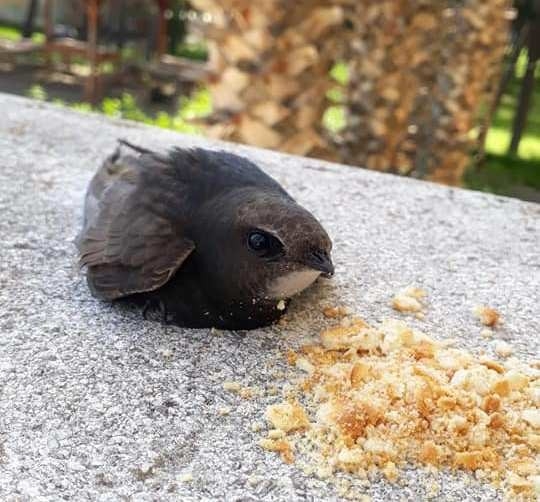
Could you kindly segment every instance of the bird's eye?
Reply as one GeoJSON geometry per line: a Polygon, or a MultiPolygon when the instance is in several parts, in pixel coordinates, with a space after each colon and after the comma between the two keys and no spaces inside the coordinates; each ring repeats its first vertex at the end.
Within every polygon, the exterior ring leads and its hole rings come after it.
{"type": "Polygon", "coordinates": [[[283,251],[283,244],[274,236],[266,232],[260,230],[256,230],[249,233],[247,239],[247,245],[250,250],[259,256],[267,258],[273,258],[279,256],[283,251]]]}

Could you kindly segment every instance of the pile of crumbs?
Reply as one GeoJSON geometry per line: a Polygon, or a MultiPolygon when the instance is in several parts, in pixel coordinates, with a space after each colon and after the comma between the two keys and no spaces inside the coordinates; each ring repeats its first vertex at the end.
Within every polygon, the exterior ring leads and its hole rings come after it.
{"type": "MultiPolygon", "coordinates": [[[[536,500],[540,495],[540,364],[527,365],[512,357],[502,362],[484,356],[476,357],[466,351],[452,347],[452,342],[438,341],[398,320],[386,320],[375,328],[358,318],[321,332],[320,343],[304,347],[297,353],[288,352],[287,359],[304,373],[294,394],[288,393],[286,401],[267,407],[266,417],[273,428],[261,442],[263,448],[280,453],[285,462],[295,462],[295,448],[306,452],[305,443],[309,444],[315,472],[349,472],[368,482],[374,472],[380,472],[391,482],[399,481],[401,469],[408,464],[425,466],[429,470],[448,468],[469,471],[478,479],[495,484],[514,500],[536,500]]],[[[336,311],[326,317],[341,317],[342,312],[336,311]]]]}

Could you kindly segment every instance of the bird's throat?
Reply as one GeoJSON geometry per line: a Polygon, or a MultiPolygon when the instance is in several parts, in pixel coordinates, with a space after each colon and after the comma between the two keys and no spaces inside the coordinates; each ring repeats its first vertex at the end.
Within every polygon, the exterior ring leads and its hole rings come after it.
{"type": "Polygon", "coordinates": [[[307,268],[303,270],[291,272],[279,277],[271,282],[266,295],[270,298],[282,299],[292,297],[308,287],[317,279],[322,272],[307,268]]]}

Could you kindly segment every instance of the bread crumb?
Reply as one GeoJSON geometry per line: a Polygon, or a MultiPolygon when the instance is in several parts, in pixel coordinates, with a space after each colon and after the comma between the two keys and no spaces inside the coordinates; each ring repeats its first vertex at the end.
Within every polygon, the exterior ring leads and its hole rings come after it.
{"type": "Polygon", "coordinates": [[[473,309],[473,312],[483,325],[491,327],[495,327],[500,321],[500,315],[495,309],[485,306],[478,306],[473,309]]]}
{"type": "Polygon", "coordinates": [[[323,315],[328,318],[337,319],[343,318],[344,317],[348,315],[349,311],[347,308],[338,306],[339,307],[332,307],[330,306],[323,309],[323,315]]]}
{"type": "Polygon", "coordinates": [[[383,468],[382,471],[387,480],[393,483],[395,483],[399,477],[399,473],[396,466],[394,462],[387,462],[383,468]]]}
{"type": "Polygon", "coordinates": [[[426,498],[428,499],[432,499],[438,497],[440,493],[441,488],[440,483],[436,480],[431,479],[424,483],[424,484],[426,491],[426,498]]]}
{"type": "Polygon", "coordinates": [[[173,354],[173,352],[171,349],[167,348],[161,348],[160,351],[163,358],[168,359],[172,358],[173,354]]]}
{"type": "Polygon", "coordinates": [[[266,410],[266,417],[271,424],[276,428],[286,432],[306,428],[309,426],[309,420],[303,408],[297,403],[284,402],[282,403],[269,406],[266,410]]]}
{"type": "Polygon", "coordinates": [[[240,383],[232,381],[224,381],[223,386],[224,390],[231,392],[239,392],[241,388],[241,387],[240,383]]]}
{"type": "Polygon", "coordinates": [[[396,294],[392,300],[392,307],[399,312],[408,313],[415,313],[419,318],[423,318],[421,313],[423,306],[423,300],[427,294],[423,289],[412,286],[410,286],[396,294]]]}
{"type": "Polygon", "coordinates": [[[277,429],[273,429],[268,431],[267,437],[271,439],[280,439],[284,438],[286,434],[283,430],[277,429]]]}
{"type": "Polygon", "coordinates": [[[408,312],[417,313],[422,310],[422,305],[416,298],[408,296],[402,294],[398,294],[393,298],[392,303],[392,307],[396,310],[400,312],[408,312]]]}
{"type": "Polygon", "coordinates": [[[277,304],[276,306],[277,310],[284,311],[286,308],[286,304],[284,300],[280,300],[277,304]]]}
{"type": "Polygon", "coordinates": [[[279,452],[284,462],[289,463],[289,464],[294,462],[294,457],[291,445],[286,439],[282,439],[276,440],[267,438],[263,438],[259,443],[262,448],[270,451],[279,452]]]}
{"type": "Polygon", "coordinates": [[[264,429],[264,424],[263,424],[259,422],[253,422],[250,427],[252,432],[259,432],[264,429]]]}
{"type": "Polygon", "coordinates": [[[257,486],[264,478],[262,478],[259,476],[251,475],[253,476],[249,476],[247,479],[248,484],[253,487],[257,486]]]}
{"type": "Polygon", "coordinates": [[[498,341],[495,345],[494,349],[497,354],[502,357],[508,357],[513,354],[514,351],[512,347],[506,342],[502,341],[498,341]]]}
{"type": "Polygon", "coordinates": [[[192,474],[190,473],[184,473],[178,477],[178,480],[183,483],[189,483],[193,481],[194,479],[192,474]]]}
{"type": "Polygon", "coordinates": [[[480,335],[484,338],[489,338],[493,337],[494,333],[492,329],[486,328],[485,328],[481,330],[480,335]]]}
{"type": "Polygon", "coordinates": [[[220,407],[218,410],[218,414],[222,416],[225,416],[230,414],[231,410],[231,408],[227,406],[223,406],[225,407],[220,407]]]}

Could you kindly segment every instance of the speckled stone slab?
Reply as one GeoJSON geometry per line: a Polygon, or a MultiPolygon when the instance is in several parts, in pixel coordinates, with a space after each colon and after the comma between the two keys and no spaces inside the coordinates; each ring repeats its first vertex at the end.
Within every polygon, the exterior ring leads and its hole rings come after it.
{"type": "MultiPolygon", "coordinates": [[[[347,305],[370,322],[398,315],[389,308],[390,297],[409,283],[421,286],[430,293],[426,319],[410,321],[433,336],[456,338],[461,347],[491,353],[494,344],[480,336],[481,327],[471,313],[473,306],[486,303],[502,312],[504,323],[495,336],[511,343],[520,358],[539,358],[540,278],[540,205],[425,183],[322,162],[188,136],[90,114],[82,114],[37,102],[0,94],[0,501],[90,500],[95,501],[242,500],[339,500],[334,484],[305,475],[297,465],[286,465],[274,454],[261,449],[251,424],[263,421],[265,407],[281,398],[267,394],[248,401],[222,389],[224,380],[261,388],[276,381],[276,370],[294,374],[283,359],[283,352],[315,339],[327,322],[319,312],[324,305],[347,305]],[[75,261],[73,240],[79,228],[84,191],[91,175],[120,137],[157,149],[193,145],[230,149],[259,163],[322,221],[334,240],[335,279],[320,282],[293,303],[286,328],[277,326],[247,333],[186,330],[143,320],[138,310],[93,300],[75,261]]],[[[423,500],[429,496],[428,476],[412,468],[405,472],[402,485],[376,481],[364,491],[376,501],[423,500]]],[[[463,475],[442,474],[437,500],[499,500],[502,494],[463,475]]]]}

